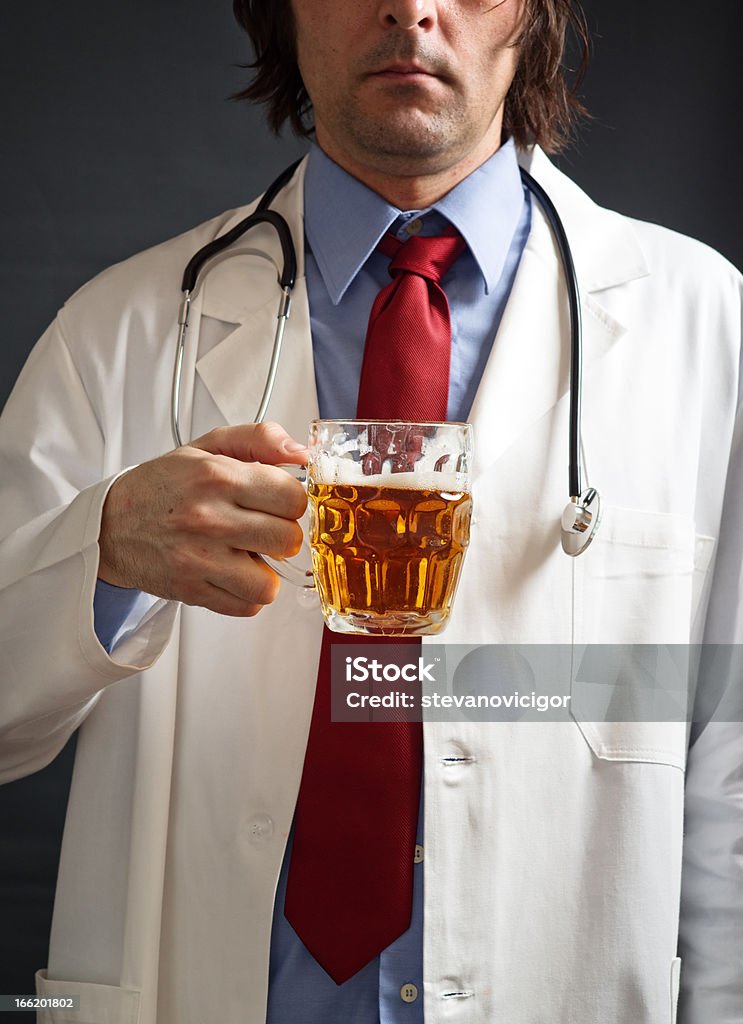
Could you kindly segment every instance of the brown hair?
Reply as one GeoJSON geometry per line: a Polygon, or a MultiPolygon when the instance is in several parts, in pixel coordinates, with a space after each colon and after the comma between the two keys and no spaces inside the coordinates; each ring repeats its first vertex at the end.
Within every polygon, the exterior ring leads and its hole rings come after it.
{"type": "MultiPolygon", "coordinates": [[[[516,74],[506,99],[504,117],[504,133],[522,147],[535,143],[550,153],[560,152],[568,142],[576,119],[587,113],[577,94],[587,69],[589,52],[589,38],[585,17],[579,0],[525,0],[524,27],[517,43],[521,52],[516,74]],[[564,62],[569,31],[573,36],[579,63],[571,82],[564,62]]],[[[234,98],[268,103],[268,124],[277,135],[287,120],[298,135],[307,136],[312,130],[310,115],[312,105],[303,83],[296,59],[294,20],[290,0],[233,0],[234,16],[252,40],[256,58],[247,66],[256,70],[255,78],[247,88],[236,94],[234,98]]]]}

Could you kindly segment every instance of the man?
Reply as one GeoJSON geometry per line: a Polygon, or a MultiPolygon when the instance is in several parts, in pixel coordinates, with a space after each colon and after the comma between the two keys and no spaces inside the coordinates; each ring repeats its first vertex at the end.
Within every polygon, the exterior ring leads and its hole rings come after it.
{"type": "MultiPolygon", "coordinates": [[[[718,721],[699,731],[688,755],[684,731],[653,722],[425,723],[424,800],[410,927],[339,986],[327,976],[283,914],[293,855],[289,843],[308,744],[321,641],[321,619],[248,551],[282,557],[297,550],[304,494],[276,464],[303,461],[306,425],[315,415],[353,414],[369,311],[389,263],[375,245],[388,229],[398,239],[458,230],[467,247],[442,281],[452,307],[448,417],[472,419],[476,438],[476,526],[447,642],[478,644],[687,644],[705,625],[710,640],[735,642],[739,566],[736,409],[740,339],[740,278],[723,260],[696,244],[598,209],[527,143],[556,144],[553,120],[566,110],[567,92],[556,82],[569,6],[559,0],[475,2],[295,0],[290,11],[268,4],[236,4],[257,46],[259,76],[252,95],[271,98],[274,125],[313,113],[318,148],[272,204],[289,220],[301,263],[271,417],[282,426],[247,427],[260,398],[273,331],[278,245],[269,228],[256,229],[248,248],[212,270],[194,302],[184,418],[197,441],[170,452],[169,394],[179,275],[194,251],[241,219],[234,212],[101,275],[68,303],[32,355],[4,415],[2,593],[4,684],[0,753],[4,781],[44,766],[81,722],[48,967],[38,978],[42,996],[79,995],[85,1021],[353,1021],[672,1022],[681,978],[681,1021],[697,1024],[734,1019],[743,1002],[735,956],[741,877],[728,839],[740,807],[735,770],[741,759],[740,729],[718,721]],[[582,285],[585,326],[585,459],[605,499],[603,523],[590,551],[573,563],[558,549],[567,417],[567,332],[562,272],[546,221],[520,187],[514,142],[520,159],[551,194],[568,228],[582,285]],[[683,972],[676,952],[681,907],[683,972]],[[683,850],[684,767],[688,816],[683,850]],[[713,548],[720,541],[710,598],[713,548]]],[[[42,1020],[76,1019],[52,1008],[42,1020]]]]}

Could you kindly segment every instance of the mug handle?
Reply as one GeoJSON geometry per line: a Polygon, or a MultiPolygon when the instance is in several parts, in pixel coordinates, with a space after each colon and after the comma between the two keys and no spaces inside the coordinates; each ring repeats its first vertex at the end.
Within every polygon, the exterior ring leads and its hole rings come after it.
{"type": "Polygon", "coordinates": [[[312,570],[303,570],[291,563],[291,560],[285,559],[275,559],[266,555],[258,554],[257,557],[265,563],[279,575],[283,579],[300,588],[311,591],[316,590],[316,586],[312,570]]]}
{"type": "MultiPolygon", "coordinates": [[[[313,570],[304,570],[293,564],[291,559],[279,558],[273,558],[264,554],[254,553],[257,557],[272,569],[284,580],[302,589],[311,591],[316,590],[313,570]]],[[[307,485],[306,466],[299,466],[295,464],[281,464],[277,467],[288,471],[306,489],[307,485]]]]}

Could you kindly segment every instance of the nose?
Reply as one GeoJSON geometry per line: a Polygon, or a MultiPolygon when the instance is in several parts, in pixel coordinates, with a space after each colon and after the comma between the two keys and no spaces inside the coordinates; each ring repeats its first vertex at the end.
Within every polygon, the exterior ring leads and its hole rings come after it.
{"type": "Polygon", "coordinates": [[[436,0],[384,0],[379,6],[379,17],[382,24],[386,27],[396,27],[409,30],[415,28],[428,29],[432,28],[436,21],[436,0]]]}

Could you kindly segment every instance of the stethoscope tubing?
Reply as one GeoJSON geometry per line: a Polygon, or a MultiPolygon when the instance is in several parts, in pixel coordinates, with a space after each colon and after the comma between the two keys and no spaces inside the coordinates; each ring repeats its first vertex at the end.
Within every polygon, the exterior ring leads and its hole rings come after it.
{"type": "MultiPolygon", "coordinates": [[[[282,252],[282,267],[278,278],[281,290],[273,348],[264,392],[253,422],[260,423],[265,418],[277,375],[285,328],[290,311],[292,291],[296,280],[297,258],[290,227],[282,215],[269,208],[276,196],[292,177],[300,161],[298,160],[282,171],[266,190],[255,211],[224,234],[208,243],[192,256],[184,270],[181,285],[184,297],[178,316],[178,335],[171,396],[171,429],[177,446],[184,444],[180,431],[180,407],[184,355],[191,301],[202,272],[210,260],[222,253],[253,227],[265,222],[276,230],[282,252]]],[[[542,186],[524,169],[520,168],[522,182],[538,202],[550,225],[564,271],[569,308],[570,346],[568,485],[570,501],[563,518],[563,548],[570,555],[578,554],[588,546],[598,525],[600,514],[600,499],[593,487],[583,492],[581,474],[582,338],[582,325],[580,293],[572,252],[563,223],[553,202],[542,186]],[[573,545],[566,543],[566,531],[575,534],[573,545]],[[565,527],[566,515],[574,524],[569,530],[565,527]]]]}
{"type": "Polygon", "coordinates": [[[522,180],[540,204],[550,224],[565,273],[565,281],[568,298],[571,340],[569,430],[569,496],[578,498],[582,493],[580,448],[582,400],[582,317],[577,275],[571,249],[563,223],[552,200],[539,183],[524,169],[520,168],[522,180]]]}

